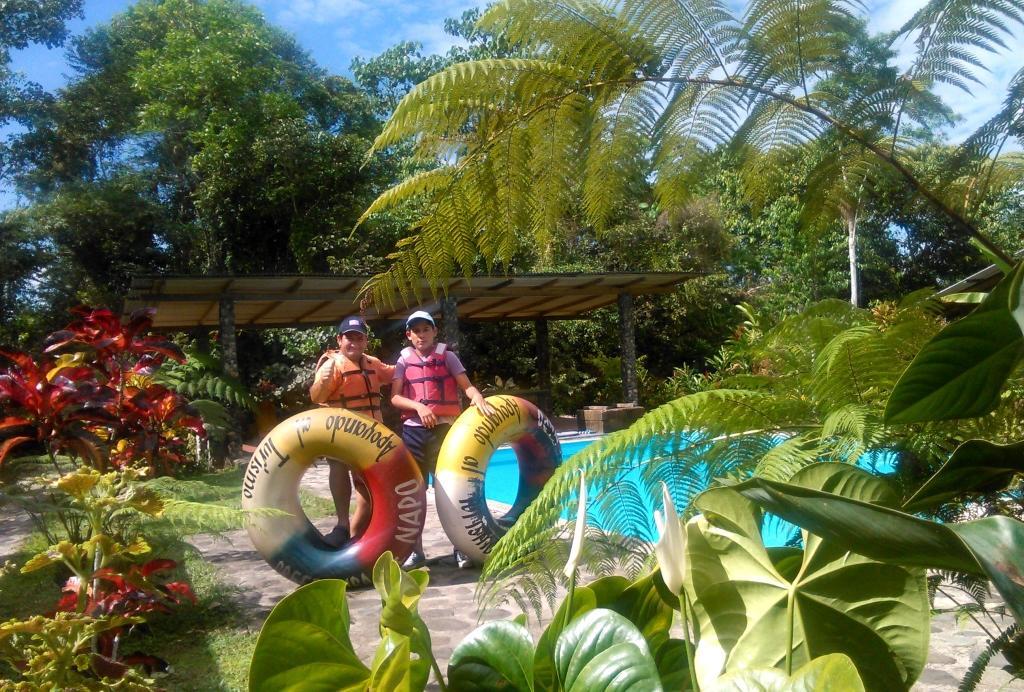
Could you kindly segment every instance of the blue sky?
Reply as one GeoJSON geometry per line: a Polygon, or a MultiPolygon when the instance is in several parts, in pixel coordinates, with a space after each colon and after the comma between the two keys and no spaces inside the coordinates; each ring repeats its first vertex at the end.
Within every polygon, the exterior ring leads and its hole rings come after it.
{"type": "MultiPolygon", "coordinates": [[[[426,52],[444,52],[453,42],[443,31],[443,18],[457,16],[479,3],[472,0],[251,0],[273,24],[290,31],[319,64],[334,73],[347,75],[352,58],[373,56],[399,41],[414,40],[422,43],[426,52]]],[[[1021,66],[1020,57],[1024,52],[1024,37],[1016,36],[1007,51],[997,56],[986,56],[984,61],[992,70],[986,81],[969,95],[951,88],[939,88],[939,94],[965,119],[948,132],[952,140],[959,141],[999,109],[1009,80],[1021,66]]],[[[24,72],[28,78],[51,90],[63,85],[69,72],[63,50],[35,46],[15,53],[13,67],[24,72]]],[[[900,27],[925,0],[866,0],[872,31],[888,31],[900,27]]],[[[75,20],[70,26],[73,35],[86,28],[105,22],[131,4],[131,0],[84,0],[84,20],[75,20]]],[[[0,188],[0,209],[11,206],[13,199],[0,188]]],[[[912,54],[913,44],[897,45],[904,57],[912,54]]],[[[740,0],[725,0],[738,11],[746,4],[740,0]]]]}

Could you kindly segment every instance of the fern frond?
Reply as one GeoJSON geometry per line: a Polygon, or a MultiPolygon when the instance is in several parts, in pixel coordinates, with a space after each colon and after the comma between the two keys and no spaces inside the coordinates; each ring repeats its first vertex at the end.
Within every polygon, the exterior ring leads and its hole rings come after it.
{"type": "Polygon", "coordinates": [[[910,80],[927,83],[946,82],[969,92],[969,83],[981,84],[974,69],[984,67],[972,49],[979,49],[984,52],[997,52],[1007,48],[1005,39],[1011,36],[1010,22],[1024,25],[1024,4],[1014,0],[932,0],[914,14],[897,32],[897,37],[914,35],[918,52],[907,76],[910,80]]]}

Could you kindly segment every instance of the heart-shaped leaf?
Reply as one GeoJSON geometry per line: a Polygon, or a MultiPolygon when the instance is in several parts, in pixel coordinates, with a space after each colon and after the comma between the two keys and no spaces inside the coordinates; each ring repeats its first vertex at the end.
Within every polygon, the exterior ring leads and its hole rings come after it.
{"type": "Polygon", "coordinates": [[[506,689],[530,692],[534,689],[534,645],[528,630],[521,624],[509,621],[493,621],[478,627],[463,640],[453,652],[448,666],[449,686],[454,690],[483,690],[506,689]]]}
{"type": "Polygon", "coordinates": [[[660,678],[643,635],[630,621],[612,610],[598,608],[587,612],[570,623],[558,638],[555,647],[555,669],[564,689],[569,690],[602,689],[629,689],[623,684],[643,684],[634,689],[661,690],[660,678]],[[600,686],[592,687],[599,682],[600,686]]]}
{"type": "Polygon", "coordinates": [[[249,689],[264,691],[294,689],[323,690],[361,689],[369,678],[370,670],[356,657],[348,633],[350,621],[347,607],[345,582],[341,580],[321,580],[301,587],[280,601],[267,618],[258,639],[249,670],[249,689]]]}
{"type": "Polygon", "coordinates": [[[623,642],[611,646],[589,660],[570,685],[565,688],[569,692],[661,692],[662,688],[658,672],[648,653],[639,649],[635,644],[623,642]]]}

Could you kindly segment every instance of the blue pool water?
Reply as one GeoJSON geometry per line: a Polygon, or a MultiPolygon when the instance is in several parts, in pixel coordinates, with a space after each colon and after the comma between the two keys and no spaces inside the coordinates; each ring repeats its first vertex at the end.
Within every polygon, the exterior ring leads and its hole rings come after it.
{"type": "MultiPolygon", "coordinates": [[[[488,466],[485,481],[485,492],[487,499],[510,505],[515,501],[519,478],[518,463],[514,451],[508,447],[500,447],[494,453],[488,466]]],[[[771,547],[786,545],[796,533],[796,527],[769,514],[762,525],[762,537],[766,546],[771,547]]],[[[656,506],[650,498],[641,498],[647,509],[644,517],[637,516],[632,520],[630,535],[643,540],[654,541],[657,537],[653,521],[653,510],[660,507],[660,497],[656,506]]],[[[881,450],[864,454],[858,462],[859,466],[880,474],[892,473],[895,469],[897,456],[894,452],[881,450]]],[[[597,440],[562,440],[561,445],[564,462],[597,440]]],[[[588,509],[588,523],[603,529],[604,519],[604,508],[592,501],[588,509]]],[[[640,468],[635,468],[624,474],[622,480],[636,488],[642,488],[640,468]]],[[[574,519],[577,512],[574,505],[563,512],[563,519],[574,519]]]]}

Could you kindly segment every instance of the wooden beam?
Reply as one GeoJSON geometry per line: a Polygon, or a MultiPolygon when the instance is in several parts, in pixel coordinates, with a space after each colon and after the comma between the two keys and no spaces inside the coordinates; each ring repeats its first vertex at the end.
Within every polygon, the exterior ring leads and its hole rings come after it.
{"type": "Polygon", "coordinates": [[[319,303],[311,309],[301,314],[295,318],[295,321],[300,323],[306,318],[310,315],[315,313],[329,305],[335,301],[327,300],[319,303]]]}

